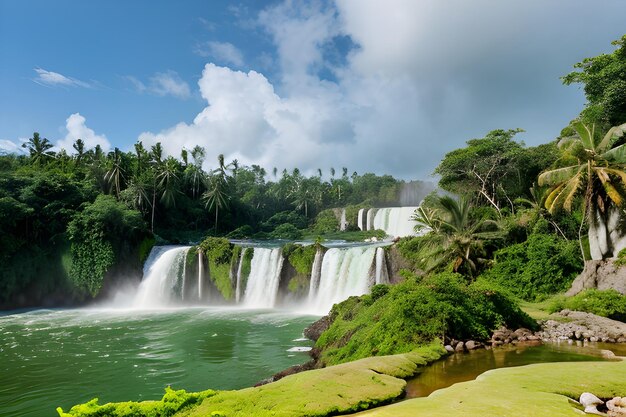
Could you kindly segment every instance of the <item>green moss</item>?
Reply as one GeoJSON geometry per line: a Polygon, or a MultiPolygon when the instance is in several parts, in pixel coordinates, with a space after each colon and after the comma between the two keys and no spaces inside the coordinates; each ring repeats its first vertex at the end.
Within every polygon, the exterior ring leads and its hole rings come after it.
{"type": "Polygon", "coordinates": [[[321,361],[326,364],[335,364],[375,355],[384,355],[408,352],[437,338],[441,339],[445,336],[458,339],[487,339],[492,331],[504,324],[514,327],[535,327],[534,321],[519,309],[516,303],[504,294],[490,287],[479,284],[467,285],[461,276],[450,273],[442,273],[418,282],[413,278],[395,286],[376,288],[371,295],[351,298],[334,306],[330,314],[333,325],[317,340],[316,347],[321,350],[321,361]]]}
{"type": "Polygon", "coordinates": [[[362,417],[417,417],[421,416],[436,417],[462,416],[467,417],[496,417],[507,416],[528,417],[539,416],[562,417],[573,417],[585,414],[569,399],[578,399],[583,392],[591,392],[602,398],[611,398],[617,396],[623,396],[626,391],[626,361],[616,362],[581,362],[537,364],[519,367],[497,369],[483,374],[473,381],[455,384],[445,389],[437,391],[427,397],[408,400],[363,413],[362,417]]]}
{"type": "Polygon", "coordinates": [[[155,244],[156,240],[152,235],[151,237],[147,237],[141,241],[141,242],[138,249],[139,259],[140,264],[144,265],[143,264],[149,256],[150,252],[155,244]]]}
{"type": "Polygon", "coordinates": [[[216,391],[208,390],[196,393],[189,393],[184,390],[173,390],[168,386],[162,399],[158,401],[154,401],[107,403],[103,405],[98,405],[98,399],[96,398],[86,403],[77,405],[71,408],[68,412],[63,412],[60,406],[56,409],[60,417],[169,417],[180,411],[188,408],[201,402],[205,399],[215,395],[216,391]]]}
{"type": "Polygon", "coordinates": [[[307,294],[309,287],[309,280],[307,276],[298,275],[289,280],[288,285],[288,291],[293,294],[300,296],[303,296],[307,294]]]}
{"type": "Polygon", "coordinates": [[[210,416],[216,412],[229,417],[267,417],[326,416],[360,411],[387,403],[403,395],[406,382],[403,378],[407,378],[420,372],[421,367],[439,358],[445,353],[440,344],[434,344],[407,354],[364,359],[346,364],[310,371],[288,376],[276,382],[258,387],[234,391],[223,391],[212,397],[207,399],[198,407],[177,415],[177,417],[199,417],[210,416]]]}
{"type": "Polygon", "coordinates": [[[316,245],[303,246],[294,244],[288,244],[283,247],[283,255],[294,268],[299,275],[310,275],[315,256],[317,249],[316,245]]]}
{"type": "Polygon", "coordinates": [[[231,263],[233,256],[235,247],[226,238],[212,237],[207,237],[199,246],[205,256],[208,260],[209,275],[211,280],[222,295],[225,300],[231,300],[234,296],[234,289],[232,283],[230,274],[231,270],[231,263]]]}

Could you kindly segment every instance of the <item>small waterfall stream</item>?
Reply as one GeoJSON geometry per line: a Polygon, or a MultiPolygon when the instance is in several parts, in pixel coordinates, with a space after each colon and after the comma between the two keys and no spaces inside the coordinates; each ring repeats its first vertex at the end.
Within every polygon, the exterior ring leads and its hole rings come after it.
{"type": "Polygon", "coordinates": [[[203,264],[202,251],[198,249],[198,287],[197,285],[198,291],[198,300],[202,300],[203,295],[202,291],[203,287],[203,264]]]}
{"type": "Polygon", "coordinates": [[[313,301],[317,294],[319,286],[321,275],[321,271],[324,253],[321,247],[318,247],[317,249],[312,267],[308,299],[310,304],[313,301]]]}
{"type": "Polygon", "coordinates": [[[310,305],[312,310],[325,314],[329,312],[333,304],[344,300],[350,296],[368,293],[370,280],[370,273],[377,248],[370,246],[358,246],[349,248],[331,248],[324,254],[321,269],[319,288],[310,305]]]}
{"type": "Polygon", "coordinates": [[[243,247],[241,251],[240,257],[237,269],[236,281],[235,298],[237,304],[239,304],[241,299],[241,290],[242,272],[245,256],[249,248],[243,247]]]}
{"type": "Polygon", "coordinates": [[[133,308],[145,309],[166,307],[175,301],[182,299],[182,288],[184,284],[185,261],[189,246],[162,246],[153,248],[144,266],[144,272],[142,281],[139,286],[138,290],[132,303],[133,308]]]}
{"type": "Polygon", "coordinates": [[[282,248],[263,248],[255,247],[251,265],[251,271],[248,280],[243,301],[243,306],[254,308],[272,308],[275,306],[283,261],[282,248]]]}

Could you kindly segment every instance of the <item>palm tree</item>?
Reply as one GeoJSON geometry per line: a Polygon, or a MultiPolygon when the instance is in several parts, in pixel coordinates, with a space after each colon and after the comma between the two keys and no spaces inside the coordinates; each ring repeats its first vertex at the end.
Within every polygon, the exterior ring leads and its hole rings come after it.
{"type": "Polygon", "coordinates": [[[217,233],[219,210],[226,207],[229,199],[230,198],[227,193],[227,184],[224,178],[217,175],[212,175],[207,182],[206,186],[207,190],[202,196],[202,197],[205,202],[205,207],[211,210],[215,209],[215,230],[217,233]]]}
{"type": "Polygon", "coordinates": [[[114,189],[116,197],[119,200],[121,189],[121,182],[124,177],[124,171],[122,167],[122,153],[119,148],[116,147],[113,152],[109,153],[108,157],[109,159],[109,168],[105,174],[104,179],[105,183],[109,184],[109,190],[114,189]]]}
{"type": "Polygon", "coordinates": [[[144,165],[148,160],[149,158],[147,150],[144,147],[142,142],[138,140],[138,142],[134,144],[134,147],[137,159],[136,170],[136,177],[141,176],[144,170],[144,165]]]}
{"type": "Polygon", "coordinates": [[[166,207],[175,207],[176,203],[176,194],[178,190],[177,186],[179,178],[177,174],[179,165],[177,160],[170,156],[162,164],[158,166],[158,173],[156,177],[158,184],[158,189],[161,190],[161,195],[160,200],[164,205],[166,207]]]}
{"type": "Polygon", "coordinates": [[[76,156],[75,158],[77,165],[81,165],[83,159],[85,154],[85,144],[83,140],[79,138],[80,139],[77,139],[73,145],[73,147],[76,152],[76,156]]]}
{"type": "Polygon", "coordinates": [[[421,265],[427,272],[432,271],[445,265],[451,264],[453,272],[466,273],[470,278],[475,276],[478,271],[478,265],[485,260],[479,257],[483,255],[483,242],[487,239],[495,239],[501,237],[497,223],[491,220],[484,219],[476,221],[470,218],[471,204],[464,198],[457,200],[449,196],[441,196],[437,198],[435,207],[425,208],[416,212],[415,218],[421,231],[427,228],[431,231],[425,236],[424,243],[420,251],[421,265]]]}
{"type": "Polygon", "coordinates": [[[47,138],[41,139],[38,132],[34,132],[32,137],[27,142],[22,144],[22,147],[28,149],[31,159],[33,163],[41,166],[43,163],[54,157],[54,152],[50,150],[53,146],[47,138]]]}
{"type": "Polygon", "coordinates": [[[625,124],[611,128],[604,136],[596,135],[595,128],[587,126],[578,121],[574,126],[578,136],[563,139],[559,145],[564,153],[564,159],[572,161],[568,166],[547,171],[541,174],[538,179],[539,186],[550,186],[549,194],[544,204],[551,214],[561,209],[571,211],[578,197],[582,197],[583,220],[580,226],[579,235],[585,220],[589,223],[589,242],[592,259],[603,259],[615,256],[620,249],[616,244],[623,236],[623,232],[616,227],[621,217],[619,209],[623,204],[626,198],[626,146],[624,142],[625,124]]]}

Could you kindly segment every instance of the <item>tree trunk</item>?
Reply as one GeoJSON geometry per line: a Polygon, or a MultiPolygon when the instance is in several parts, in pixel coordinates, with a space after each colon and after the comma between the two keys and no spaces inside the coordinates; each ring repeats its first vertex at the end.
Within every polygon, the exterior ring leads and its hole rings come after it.
{"type": "Polygon", "coordinates": [[[589,225],[589,242],[591,257],[594,260],[598,260],[610,258],[617,256],[620,250],[626,248],[626,235],[620,224],[622,220],[623,212],[619,209],[615,207],[609,207],[604,214],[595,211],[589,225]]]}

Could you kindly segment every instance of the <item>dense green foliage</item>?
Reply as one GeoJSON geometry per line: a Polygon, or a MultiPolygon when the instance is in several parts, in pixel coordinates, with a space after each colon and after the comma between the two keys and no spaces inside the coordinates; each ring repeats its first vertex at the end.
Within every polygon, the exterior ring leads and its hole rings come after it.
{"type": "Polygon", "coordinates": [[[411,279],[385,290],[381,287],[375,287],[370,295],[354,297],[334,306],[330,314],[332,325],[317,341],[316,348],[322,349],[322,363],[334,364],[370,356],[408,352],[437,338],[449,338],[484,340],[500,325],[534,327],[534,321],[520,310],[516,303],[504,294],[482,283],[467,284],[459,274],[442,273],[419,280],[411,279]]]}
{"type": "Polygon", "coordinates": [[[239,249],[235,250],[235,246],[230,243],[228,239],[216,237],[207,237],[199,246],[202,252],[208,260],[209,269],[208,273],[210,278],[222,295],[225,300],[231,300],[234,296],[234,290],[231,278],[232,262],[238,262],[239,249]]]}
{"type": "Polygon", "coordinates": [[[581,114],[582,121],[589,124],[601,124],[605,128],[626,122],[626,34],[620,39],[612,43],[618,47],[612,54],[602,54],[596,57],[587,58],[573,66],[580,71],[571,72],[562,78],[564,84],[578,83],[583,84],[586,97],[588,102],[581,114]]]}
{"type": "Polygon", "coordinates": [[[70,277],[78,289],[86,291],[92,296],[96,296],[102,286],[104,275],[115,262],[117,257],[122,253],[126,253],[140,243],[147,234],[146,226],[139,212],[130,209],[110,196],[100,195],[92,204],[86,204],[82,212],[76,214],[68,225],[67,232],[71,243],[72,265],[70,272],[70,277]]]}
{"type": "Polygon", "coordinates": [[[288,244],[283,247],[283,255],[299,274],[305,275],[310,274],[317,249],[317,245],[312,245],[304,246],[293,244],[288,244]]]}
{"type": "Polygon", "coordinates": [[[495,252],[495,258],[493,267],[482,274],[480,279],[497,284],[520,298],[531,301],[545,298],[550,295],[567,290],[573,280],[582,270],[583,263],[577,241],[566,240],[553,234],[536,233],[531,235],[526,241],[508,246],[495,252]]]}
{"type": "Polygon", "coordinates": [[[172,416],[178,412],[201,403],[205,399],[213,396],[218,392],[211,390],[193,393],[189,393],[184,390],[174,390],[167,386],[164,395],[160,401],[154,401],[109,403],[102,405],[98,405],[98,399],[96,398],[86,403],[77,405],[71,408],[68,412],[63,412],[62,408],[57,408],[60,417],[168,417],[172,416]]]}
{"type": "Polygon", "coordinates": [[[594,289],[588,289],[572,297],[557,296],[549,307],[549,312],[556,312],[565,309],[587,312],[621,321],[626,322],[626,296],[614,290],[608,290],[602,291],[594,289]]]}

